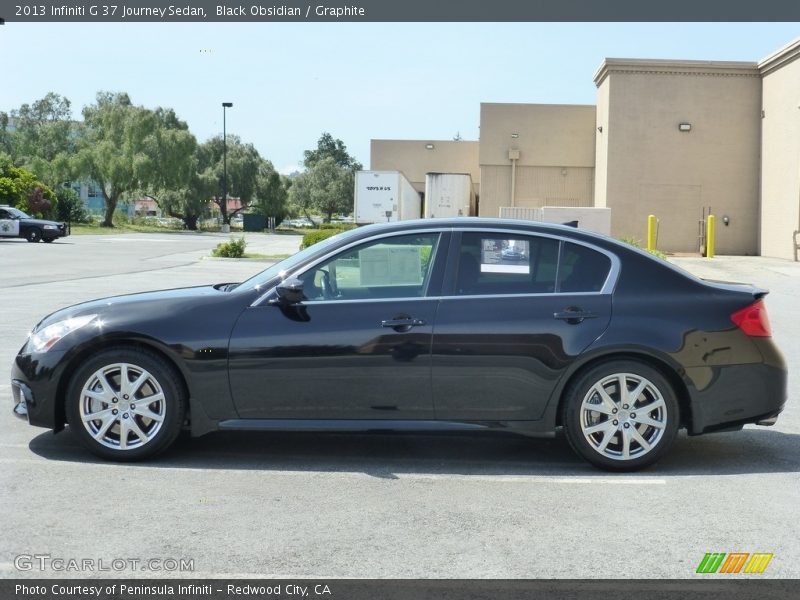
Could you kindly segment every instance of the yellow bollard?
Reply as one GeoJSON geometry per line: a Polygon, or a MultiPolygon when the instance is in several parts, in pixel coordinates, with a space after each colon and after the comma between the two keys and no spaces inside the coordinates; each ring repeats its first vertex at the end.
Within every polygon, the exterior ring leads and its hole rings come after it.
{"type": "Polygon", "coordinates": [[[656,240],[657,220],[655,215],[649,215],[647,221],[647,250],[652,251],[656,249],[656,240]]]}
{"type": "Polygon", "coordinates": [[[707,220],[706,245],[706,258],[714,258],[715,233],[715,219],[714,215],[708,215],[707,220]]]}

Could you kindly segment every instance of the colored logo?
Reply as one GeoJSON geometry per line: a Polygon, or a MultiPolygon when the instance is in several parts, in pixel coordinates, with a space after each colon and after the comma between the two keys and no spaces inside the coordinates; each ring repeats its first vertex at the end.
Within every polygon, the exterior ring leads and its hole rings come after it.
{"type": "Polygon", "coordinates": [[[773,553],[706,553],[695,572],[705,574],[736,574],[740,573],[753,574],[760,574],[764,572],[773,557],[773,553]]]}

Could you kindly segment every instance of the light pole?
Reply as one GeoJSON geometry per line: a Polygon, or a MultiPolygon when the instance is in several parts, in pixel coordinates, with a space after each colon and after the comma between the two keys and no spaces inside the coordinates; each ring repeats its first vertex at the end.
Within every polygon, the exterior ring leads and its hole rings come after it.
{"type": "MultiPolygon", "coordinates": [[[[223,201],[225,209],[221,211],[223,215],[223,220],[227,215],[227,200],[228,196],[227,179],[227,155],[226,132],[226,109],[233,106],[233,102],[222,102],[223,112],[223,201]]],[[[230,228],[229,224],[223,222],[222,227],[223,232],[228,233],[230,228]]]]}

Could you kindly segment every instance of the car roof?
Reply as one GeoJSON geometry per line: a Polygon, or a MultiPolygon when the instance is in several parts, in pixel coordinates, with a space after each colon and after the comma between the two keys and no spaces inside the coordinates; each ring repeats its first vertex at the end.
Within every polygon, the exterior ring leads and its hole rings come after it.
{"type": "Polygon", "coordinates": [[[531,233],[548,233],[552,235],[564,236],[595,241],[616,242],[613,238],[597,233],[565,225],[518,219],[508,219],[481,217],[455,217],[453,218],[435,218],[417,219],[367,225],[358,228],[366,233],[376,233],[380,231],[412,231],[420,229],[438,228],[443,229],[517,229],[531,233]]]}

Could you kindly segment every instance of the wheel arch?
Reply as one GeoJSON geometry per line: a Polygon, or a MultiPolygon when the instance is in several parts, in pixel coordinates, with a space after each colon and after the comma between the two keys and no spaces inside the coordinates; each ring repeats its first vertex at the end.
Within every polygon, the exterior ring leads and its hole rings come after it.
{"type": "Polygon", "coordinates": [[[70,358],[66,364],[56,390],[55,419],[56,431],[62,429],[67,421],[66,416],[66,401],[67,391],[73,376],[80,364],[96,354],[113,349],[142,349],[157,355],[168,367],[173,369],[182,387],[187,399],[186,406],[186,419],[191,415],[191,395],[186,376],[175,358],[156,344],[140,339],[109,339],[85,345],[70,358]]]}
{"type": "Polygon", "coordinates": [[[563,411],[567,398],[567,392],[571,384],[585,372],[601,364],[617,360],[631,360],[639,362],[657,370],[667,381],[675,393],[679,408],[679,427],[688,427],[691,431],[692,417],[691,397],[686,383],[682,378],[674,365],[670,364],[668,359],[641,351],[627,349],[625,350],[612,350],[599,355],[594,355],[575,365],[572,371],[562,379],[556,394],[558,401],[555,406],[555,426],[563,425],[563,411]]]}

